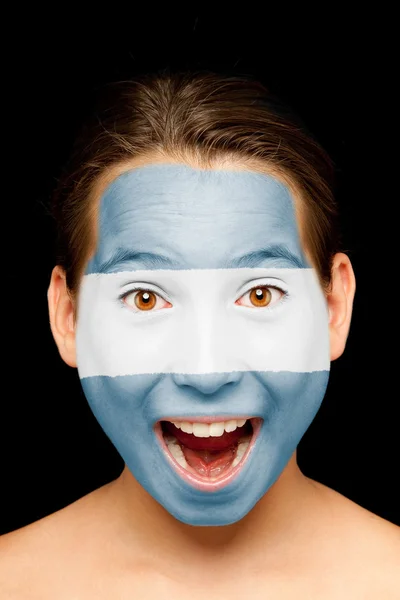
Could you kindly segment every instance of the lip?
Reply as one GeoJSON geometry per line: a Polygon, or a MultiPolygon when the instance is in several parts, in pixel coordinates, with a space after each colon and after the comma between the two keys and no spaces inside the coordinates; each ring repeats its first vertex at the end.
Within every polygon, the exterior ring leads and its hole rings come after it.
{"type": "Polygon", "coordinates": [[[157,421],[154,427],[154,431],[163,452],[170,464],[183,480],[195,488],[207,492],[215,492],[225,487],[234,480],[245,466],[248,461],[249,457],[254,450],[262,425],[263,419],[258,417],[250,416],[227,415],[214,417],[207,416],[199,417],[190,417],[186,415],[185,417],[166,417],[157,421]],[[209,478],[205,478],[188,471],[176,462],[170,453],[165,443],[161,426],[161,421],[184,421],[204,423],[233,420],[234,419],[252,419],[253,435],[250,444],[240,462],[237,466],[230,470],[227,474],[216,481],[210,481],[209,478]]]}

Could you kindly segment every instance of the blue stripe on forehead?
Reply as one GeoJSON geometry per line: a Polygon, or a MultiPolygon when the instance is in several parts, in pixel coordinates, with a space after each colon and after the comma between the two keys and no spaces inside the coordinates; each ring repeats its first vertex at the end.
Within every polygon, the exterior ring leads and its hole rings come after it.
{"type": "Polygon", "coordinates": [[[272,176],[249,171],[211,170],[196,169],[185,165],[167,164],[154,164],[131,170],[121,175],[109,185],[99,203],[98,228],[98,242],[95,254],[87,265],[86,273],[110,273],[124,270],[153,269],[204,269],[254,267],[305,268],[309,267],[301,245],[293,200],[288,188],[272,176]]]}

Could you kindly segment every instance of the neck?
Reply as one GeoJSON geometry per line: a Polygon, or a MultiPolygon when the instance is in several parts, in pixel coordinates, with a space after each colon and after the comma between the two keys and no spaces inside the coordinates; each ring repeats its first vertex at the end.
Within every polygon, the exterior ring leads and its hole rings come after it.
{"type": "Polygon", "coordinates": [[[123,532],[124,542],[130,544],[132,548],[140,548],[140,555],[151,557],[154,564],[155,548],[161,561],[170,562],[178,573],[179,568],[187,574],[191,564],[197,568],[211,564],[218,558],[218,563],[225,562],[232,569],[232,561],[243,559],[250,548],[252,557],[266,557],[270,551],[274,558],[278,550],[291,544],[294,536],[298,536],[300,528],[310,527],[310,516],[317,507],[316,500],[318,490],[311,480],[305,477],[298,468],[295,453],[279,478],[248,515],[238,522],[227,526],[201,527],[190,526],[175,519],[140,486],[126,467],[118,479],[109,485],[110,503],[117,515],[118,527],[119,532],[123,532]]]}

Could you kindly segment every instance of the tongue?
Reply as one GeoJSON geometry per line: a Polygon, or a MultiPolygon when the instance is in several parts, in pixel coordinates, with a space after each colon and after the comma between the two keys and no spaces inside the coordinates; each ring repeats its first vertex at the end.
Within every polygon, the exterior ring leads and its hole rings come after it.
{"type": "Polygon", "coordinates": [[[240,438],[248,433],[251,426],[248,421],[243,427],[238,428],[232,432],[224,432],[223,436],[202,438],[184,432],[169,422],[163,422],[164,430],[175,436],[180,444],[187,463],[201,475],[211,477],[216,477],[220,475],[230,467],[236,455],[237,444],[240,438]]]}
{"type": "Polygon", "coordinates": [[[236,454],[236,446],[230,448],[226,450],[219,451],[199,450],[193,450],[182,445],[182,450],[188,464],[200,474],[200,475],[210,477],[218,477],[231,466],[236,454]]]}

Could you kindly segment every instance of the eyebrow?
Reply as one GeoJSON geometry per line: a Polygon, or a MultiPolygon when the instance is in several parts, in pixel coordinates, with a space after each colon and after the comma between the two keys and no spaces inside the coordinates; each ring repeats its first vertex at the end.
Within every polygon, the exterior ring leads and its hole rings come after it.
{"type": "Polygon", "coordinates": [[[236,257],[227,263],[227,268],[241,268],[245,267],[250,268],[259,266],[261,262],[268,261],[277,266],[287,265],[289,264],[291,268],[304,268],[305,262],[300,255],[298,256],[289,250],[287,246],[281,244],[278,244],[250,252],[240,257],[236,257]]]}
{"type": "Polygon", "coordinates": [[[145,268],[152,269],[179,268],[179,262],[163,255],[150,252],[143,252],[135,251],[130,249],[118,248],[112,255],[112,256],[100,264],[98,270],[99,273],[107,273],[114,272],[124,265],[134,263],[139,263],[143,264],[145,268]]]}
{"type": "MultiPolygon", "coordinates": [[[[107,273],[114,272],[126,265],[137,264],[143,265],[144,269],[185,269],[189,268],[173,258],[160,254],[136,251],[130,249],[118,248],[111,257],[101,263],[96,272],[103,273],[107,273]]],[[[232,259],[223,264],[222,268],[251,268],[259,266],[263,262],[267,261],[277,267],[304,268],[305,264],[304,260],[289,250],[285,245],[278,244],[250,252],[246,254],[232,259]]]]}

